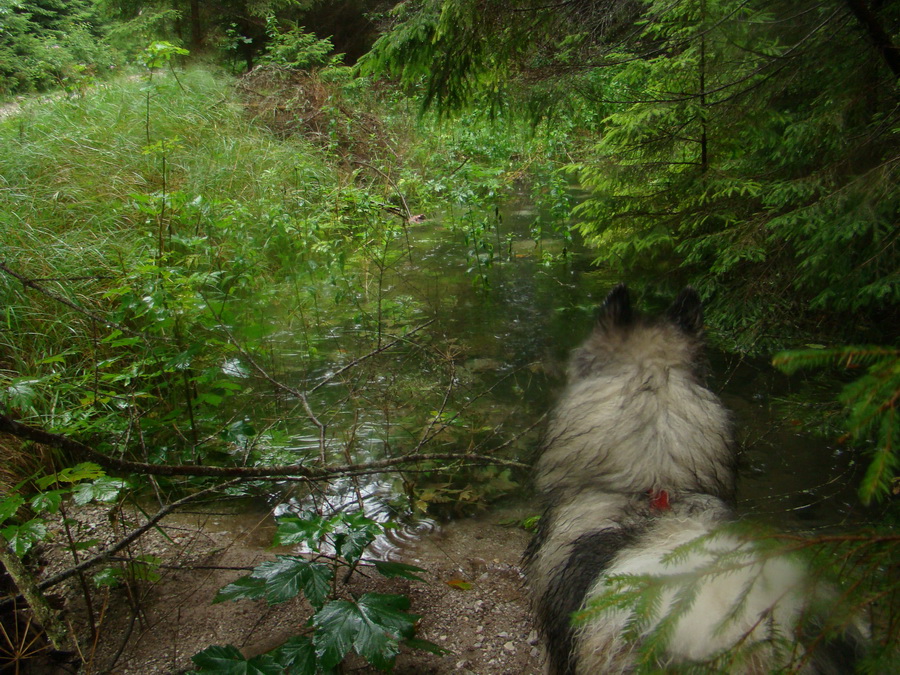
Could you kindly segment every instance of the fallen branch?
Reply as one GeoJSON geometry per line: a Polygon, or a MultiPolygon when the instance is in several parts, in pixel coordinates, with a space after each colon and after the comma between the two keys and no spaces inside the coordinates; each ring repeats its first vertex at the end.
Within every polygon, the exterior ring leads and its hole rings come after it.
{"type": "MultiPolygon", "coordinates": [[[[52,576],[37,584],[37,590],[44,591],[92,567],[112,559],[115,554],[132,543],[149,530],[155,527],[158,522],[184,504],[238,482],[239,478],[200,491],[187,496],[163,507],[144,524],[134,530],[114,544],[97,554],[84,560],[76,565],[52,576]]],[[[4,609],[9,603],[13,602],[18,598],[12,598],[0,603],[0,610],[4,609]]]]}
{"type": "Polygon", "coordinates": [[[116,553],[125,548],[149,530],[154,528],[164,518],[184,504],[213,492],[227,487],[240,481],[236,479],[194,493],[160,508],[146,523],[134,530],[114,544],[92,557],[84,560],[77,565],[52,576],[38,584],[39,589],[44,590],[62,582],[91,567],[107,561],[116,553]]]}
{"type": "Polygon", "coordinates": [[[312,467],[301,464],[273,466],[223,467],[200,465],[183,465],[149,464],[110,457],[79,441],[13,420],[7,416],[0,414],[0,432],[8,433],[22,439],[41,443],[70,453],[76,460],[93,462],[108,470],[120,473],[134,473],[143,475],[208,477],[246,479],[280,477],[293,477],[313,481],[320,481],[362,472],[375,472],[425,461],[464,461],[470,464],[490,464],[522,468],[527,468],[526,463],[475,453],[436,453],[405,455],[362,463],[312,467]]]}

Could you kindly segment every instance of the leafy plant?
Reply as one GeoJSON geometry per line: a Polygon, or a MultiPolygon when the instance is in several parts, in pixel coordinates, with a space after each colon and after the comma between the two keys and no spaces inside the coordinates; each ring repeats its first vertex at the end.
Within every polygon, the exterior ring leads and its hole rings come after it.
{"type": "Polygon", "coordinates": [[[731,349],[758,352],[779,348],[787,338],[821,329],[820,312],[839,313],[849,320],[830,324],[831,332],[867,324],[876,340],[890,334],[897,312],[880,308],[898,306],[898,173],[897,78],[900,71],[891,42],[900,24],[896,6],[865,9],[857,2],[766,2],[735,0],[659,0],[535,5],[524,0],[488,6],[473,0],[427,1],[401,4],[392,12],[395,23],[362,62],[363,72],[392,74],[442,116],[489,107],[500,117],[517,116],[550,128],[574,123],[571,136],[586,135],[587,149],[572,155],[567,168],[589,195],[575,210],[578,228],[599,262],[626,274],[645,270],[680,285],[689,280],[705,297],[708,321],[725,335],[731,349]]]}
{"type": "Polygon", "coordinates": [[[278,20],[270,14],[266,19],[266,30],[269,40],[262,62],[303,70],[341,65],[343,55],[334,53],[334,47],[330,39],[320,39],[310,32],[306,32],[303,28],[295,25],[284,31],[280,29],[278,20]]]}
{"type": "Polygon", "coordinates": [[[35,484],[39,491],[27,498],[18,494],[22,485],[0,500],[0,532],[9,542],[16,554],[22,557],[36,544],[48,537],[47,519],[40,515],[26,520],[18,517],[20,509],[26,506],[31,513],[53,515],[59,512],[64,499],[71,497],[76,504],[83,505],[92,502],[110,503],[116,501],[123,490],[129,487],[128,481],[110,477],[95,463],[86,462],[37,479],[35,484]]]}
{"type": "Polygon", "coordinates": [[[356,598],[345,590],[350,577],[362,565],[386,577],[399,577],[420,581],[421,568],[401,563],[366,559],[363,552],[387,526],[370,519],[358,511],[330,516],[309,515],[304,517],[286,516],[279,518],[275,538],[275,545],[303,545],[311,549],[311,558],[281,555],[256,567],[251,573],[222,588],[214,600],[264,599],[270,604],[285,602],[302,593],[315,612],[309,620],[309,633],[291,638],[288,642],[267,654],[246,660],[235,647],[211,647],[192,657],[199,674],[253,671],[280,673],[285,668],[292,673],[313,675],[318,672],[329,672],[340,664],[352,650],[380,670],[391,670],[401,644],[439,654],[445,651],[430,642],[415,638],[416,615],[407,613],[410,601],[403,595],[366,593],[356,598]]]}

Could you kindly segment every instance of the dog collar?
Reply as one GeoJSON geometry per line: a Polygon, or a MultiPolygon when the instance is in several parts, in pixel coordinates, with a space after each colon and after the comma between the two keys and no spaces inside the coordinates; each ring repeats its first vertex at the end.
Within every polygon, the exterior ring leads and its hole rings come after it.
{"type": "Polygon", "coordinates": [[[669,509],[670,507],[669,495],[667,491],[663,490],[655,491],[650,489],[648,493],[651,509],[658,511],[664,511],[669,509]]]}

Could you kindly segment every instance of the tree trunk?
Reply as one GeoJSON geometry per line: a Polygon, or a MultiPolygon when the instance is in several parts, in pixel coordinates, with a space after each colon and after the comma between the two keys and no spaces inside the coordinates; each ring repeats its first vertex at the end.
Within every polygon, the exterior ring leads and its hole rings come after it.
{"type": "Polygon", "coordinates": [[[191,44],[193,49],[197,50],[201,48],[203,43],[203,36],[201,28],[200,11],[200,4],[199,0],[190,0],[190,16],[191,44]]]}
{"type": "Polygon", "coordinates": [[[866,3],[865,0],[844,0],[851,12],[865,30],[870,40],[892,72],[895,77],[900,78],[900,49],[892,43],[891,38],[878,17],[866,3]]]}

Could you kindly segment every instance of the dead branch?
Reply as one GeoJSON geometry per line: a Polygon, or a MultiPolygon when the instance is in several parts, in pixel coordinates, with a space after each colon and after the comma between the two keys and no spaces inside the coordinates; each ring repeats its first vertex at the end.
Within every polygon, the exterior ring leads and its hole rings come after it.
{"type": "Polygon", "coordinates": [[[424,461],[463,461],[473,464],[488,465],[493,464],[527,469],[526,463],[475,453],[444,453],[412,454],[360,463],[315,467],[311,467],[300,464],[273,466],[241,466],[223,467],[203,465],[160,465],[137,462],[110,457],[79,441],[13,420],[7,416],[0,414],[0,432],[8,433],[22,439],[41,443],[68,452],[78,461],[90,461],[116,473],[134,473],[143,475],[211,477],[227,479],[248,479],[280,477],[291,477],[314,481],[322,481],[361,472],[378,472],[424,461]]]}

